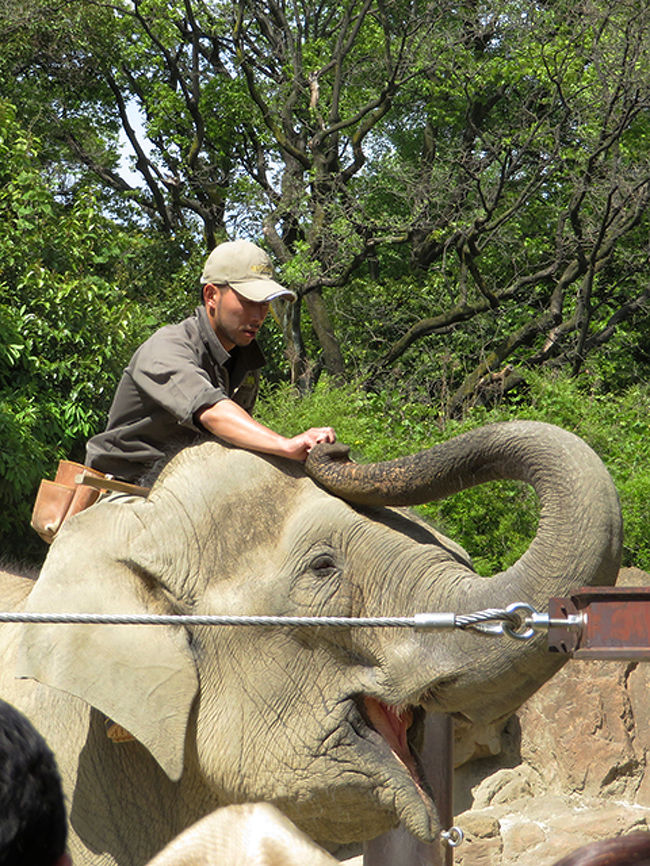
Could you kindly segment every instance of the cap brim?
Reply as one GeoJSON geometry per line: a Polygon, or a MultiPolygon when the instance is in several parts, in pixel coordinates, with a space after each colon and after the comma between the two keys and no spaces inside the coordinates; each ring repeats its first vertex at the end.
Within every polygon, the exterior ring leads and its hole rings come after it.
{"type": "Polygon", "coordinates": [[[272,280],[266,279],[255,279],[257,280],[234,281],[230,281],[229,284],[234,290],[249,300],[256,302],[268,302],[282,297],[292,301],[297,299],[296,293],[289,289],[272,280]]]}

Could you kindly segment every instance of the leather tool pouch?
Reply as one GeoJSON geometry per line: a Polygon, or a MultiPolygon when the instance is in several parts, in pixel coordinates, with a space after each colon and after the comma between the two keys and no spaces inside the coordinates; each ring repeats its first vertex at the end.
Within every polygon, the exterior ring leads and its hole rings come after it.
{"type": "Polygon", "coordinates": [[[44,541],[51,543],[66,519],[90,506],[99,498],[102,491],[76,481],[78,474],[99,478],[105,478],[102,473],[78,463],[61,460],[54,481],[43,479],[40,484],[32,514],[31,525],[44,541]]]}

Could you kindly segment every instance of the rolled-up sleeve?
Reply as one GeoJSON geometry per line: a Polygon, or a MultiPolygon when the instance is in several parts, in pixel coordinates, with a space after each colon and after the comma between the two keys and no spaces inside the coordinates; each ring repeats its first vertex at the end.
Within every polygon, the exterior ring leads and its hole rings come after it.
{"type": "Polygon", "coordinates": [[[196,347],[188,340],[170,339],[163,328],[141,346],[132,360],[129,371],[136,386],[140,392],[177,419],[179,424],[195,429],[194,414],[200,409],[228,398],[224,383],[214,384],[206,371],[200,365],[196,347]]]}

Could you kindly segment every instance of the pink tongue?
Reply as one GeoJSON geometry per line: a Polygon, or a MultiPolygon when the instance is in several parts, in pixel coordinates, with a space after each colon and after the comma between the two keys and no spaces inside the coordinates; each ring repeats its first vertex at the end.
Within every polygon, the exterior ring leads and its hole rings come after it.
{"type": "Polygon", "coordinates": [[[370,723],[384,738],[392,750],[410,771],[414,778],[418,778],[413,757],[407,742],[407,732],[413,720],[412,711],[408,709],[399,713],[392,707],[370,696],[365,696],[364,701],[366,710],[370,723]]]}

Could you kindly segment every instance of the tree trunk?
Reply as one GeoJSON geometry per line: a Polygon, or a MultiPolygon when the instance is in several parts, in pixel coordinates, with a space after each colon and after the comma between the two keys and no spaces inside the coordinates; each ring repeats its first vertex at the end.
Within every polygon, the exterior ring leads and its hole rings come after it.
{"type": "Polygon", "coordinates": [[[342,384],[345,380],[345,372],[344,363],[340,347],[335,335],[320,289],[308,293],[304,298],[311,317],[313,328],[323,352],[325,368],[335,383],[342,384]]]}

